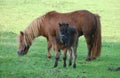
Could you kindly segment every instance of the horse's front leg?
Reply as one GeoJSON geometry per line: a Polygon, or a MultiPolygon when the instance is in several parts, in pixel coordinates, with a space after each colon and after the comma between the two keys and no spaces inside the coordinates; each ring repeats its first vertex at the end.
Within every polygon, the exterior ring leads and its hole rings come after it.
{"type": "Polygon", "coordinates": [[[91,55],[92,45],[93,47],[92,42],[92,38],[89,34],[89,36],[85,36],[87,44],[88,50],[88,55],[86,59],[86,61],[91,61],[91,55]]]}
{"type": "Polygon", "coordinates": [[[52,41],[52,46],[56,55],[54,66],[55,67],[59,66],[58,65],[58,61],[60,56],[59,54],[59,51],[57,46],[56,39],[54,38],[50,39],[52,40],[51,43],[52,41]]]}
{"type": "Polygon", "coordinates": [[[48,40],[47,39],[48,45],[48,52],[47,57],[50,58],[51,58],[51,52],[50,52],[52,45],[50,41],[48,40]]]}
{"type": "Polygon", "coordinates": [[[58,48],[54,49],[56,54],[56,59],[55,60],[54,67],[57,67],[58,65],[58,61],[60,56],[58,50],[56,49],[58,48]]]}

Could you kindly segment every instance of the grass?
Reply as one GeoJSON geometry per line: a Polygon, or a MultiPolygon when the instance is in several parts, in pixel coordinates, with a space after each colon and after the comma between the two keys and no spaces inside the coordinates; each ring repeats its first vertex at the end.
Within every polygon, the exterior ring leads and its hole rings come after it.
{"type": "Polygon", "coordinates": [[[115,68],[120,67],[120,33],[119,35],[120,29],[120,21],[119,23],[120,18],[119,13],[120,15],[120,4],[119,6],[120,0],[99,0],[101,1],[95,0],[91,0],[93,1],[87,0],[58,0],[51,0],[53,1],[47,0],[0,0],[0,78],[119,78],[120,76],[120,74],[119,76],[120,71],[116,71],[108,70],[110,68],[115,68]],[[50,60],[46,57],[47,51],[47,43],[45,38],[43,37],[36,38],[27,55],[23,56],[24,57],[19,57],[16,52],[18,47],[16,42],[16,38],[19,33],[19,31],[24,30],[31,21],[37,17],[42,15],[49,11],[54,10],[58,11],[59,12],[68,12],[76,10],[80,10],[81,9],[85,9],[90,11],[94,13],[98,13],[101,17],[102,29],[102,52],[101,57],[95,60],[90,62],[86,62],[85,59],[87,55],[87,49],[84,37],[80,37],[79,42],[78,51],[77,66],[76,70],[71,67],[69,67],[63,68],[62,61],[62,55],[57,68],[53,68],[55,57],[53,50],[51,50],[51,52],[53,56],[50,60]]]}

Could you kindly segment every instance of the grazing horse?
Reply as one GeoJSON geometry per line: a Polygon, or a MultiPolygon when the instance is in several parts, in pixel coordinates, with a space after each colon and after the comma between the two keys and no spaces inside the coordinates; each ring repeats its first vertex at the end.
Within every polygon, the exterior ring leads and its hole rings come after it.
{"type": "Polygon", "coordinates": [[[53,47],[55,51],[56,55],[56,59],[60,58],[59,57],[59,54],[57,46],[56,37],[59,32],[58,33],[59,29],[58,23],[65,22],[66,22],[71,26],[72,26],[77,29],[78,33],[78,37],[84,35],[85,38],[87,43],[88,51],[88,55],[86,59],[88,61],[99,56],[100,56],[101,50],[101,26],[100,19],[99,15],[95,14],[92,13],[86,10],[78,10],[80,11],[76,11],[67,13],[59,13],[55,11],[53,11],[49,12],[44,15],[39,17],[34,20],[33,21],[24,31],[20,31],[19,38],[19,43],[18,54],[21,55],[25,55],[28,51],[31,45],[33,40],[37,37],[39,36],[43,36],[47,38],[48,46],[48,57],[51,57],[50,51],[51,47],[53,47]]]}
{"type": "MultiPolygon", "coordinates": [[[[59,32],[57,36],[56,35],[56,39],[58,51],[62,50],[60,49],[64,50],[63,56],[63,60],[64,62],[63,66],[66,67],[66,54],[68,49],[69,53],[69,67],[72,63],[72,49],[74,53],[74,62],[73,66],[75,69],[76,65],[76,58],[77,56],[76,52],[78,41],[78,32],[77,31],[74,27],[70,26],[68,26],[70,25],[66,23],[62,23],[60,24],[59,22],[59,32]]],[[[58,61],[59,57],[55,62],[54,68],[55,67],[57,67],[58,63],[58,61]]]]}

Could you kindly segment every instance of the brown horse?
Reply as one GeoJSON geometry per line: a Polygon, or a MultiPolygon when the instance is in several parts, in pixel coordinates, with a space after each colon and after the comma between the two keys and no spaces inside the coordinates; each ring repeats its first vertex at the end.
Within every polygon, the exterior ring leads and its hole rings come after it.
{"type": "MultiPolygon", "coordinates": [[[[76,65],[76,60],[77,54],[76,53],[78,41],[78,33],[76,29],[74,27],[70,26],[68,26],[70,25],[66,23],[62,23],[60,24],[59,25],[59,32],[56,37],[56,39],[58,51],[62,50],[60,49],[64,50],[63,56],[63,60],[64,62],[63,66],[66,67],[66,54],[68,49],[69,53],[69,67],[72,63],[72,49],[74,53],[74,62],[73,66],[75,69],[76,65]]],[[[57,67],[58,63],[58,59],[60,58],[57,58],[55,62],[54,68],[55,67],[57,67]]]]}
{"type": "Polygon", "coordinates": [[[88,55],[86,59],[88,61],[99,56],[101,52],[101,25],[99,15],[97,15],[85,10],[79,10],[81,11],[76,11],[68,13],[60,13],[53,11],[49,12],[42,16],[35,19],[25,30],[20,32],[19,39],[20,44],[19,45],[18,53],[19,55],[23,55],[27,53],[30,46],[31,46],[32,42],[32,40],[39,36],[43,36],[47,38],[48,44],[48,57],[51,57],[50,51],[51,47],[53,47],[55,51],[56,55],[56,58],[59,58],[59,54],[58,49],[56,43],[56,35],[57,35],[59,30],[58,23],[65,22],[66,22],[72,26],[77,29],[79,36],[80,36],[84,35],[87,43],[88,51],[88,55]]]}

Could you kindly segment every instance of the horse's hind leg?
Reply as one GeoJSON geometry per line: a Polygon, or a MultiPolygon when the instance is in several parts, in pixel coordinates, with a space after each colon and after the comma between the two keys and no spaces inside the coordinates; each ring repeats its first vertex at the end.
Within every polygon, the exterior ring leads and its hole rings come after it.
{"type": "Polygon", "coordinates": [[[49,40],[48,42],[47,40],[48,44],[48,52],[47,57],[50,58],[51,58],[51,52],[50,52],[52,45],[49,40]]]}
{"type": "Polygon", "coordinates": [[[90,34],[89,36],[85,36],[85,37],[87,44],[88,51],[88,55],[86,59],[86,61],[90,61],[91,59],[91,50],[93,45],[92,40],[93,42],[92,37],[90,34]]]}
{"type": "Polygon", "coordinates": [[[67,49],[64,49],[63,60],[63,67],[66,67],[66,59],[67,49]]]}

